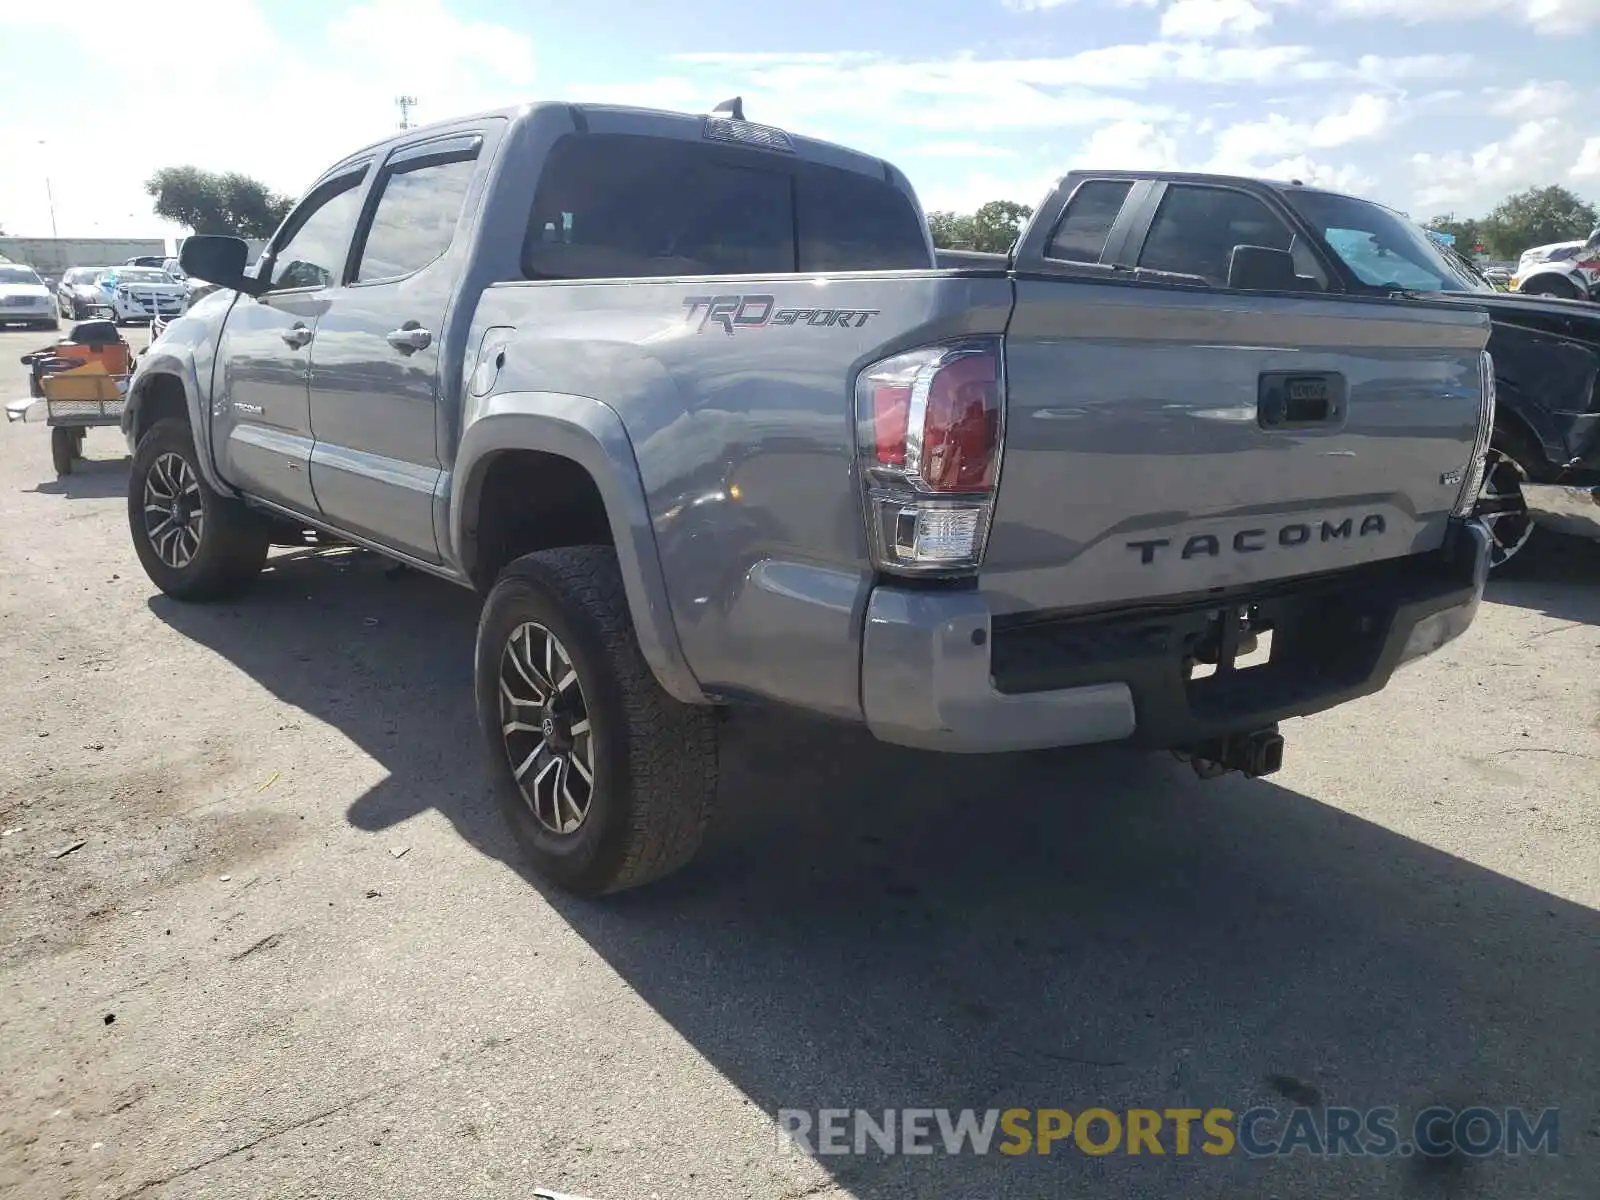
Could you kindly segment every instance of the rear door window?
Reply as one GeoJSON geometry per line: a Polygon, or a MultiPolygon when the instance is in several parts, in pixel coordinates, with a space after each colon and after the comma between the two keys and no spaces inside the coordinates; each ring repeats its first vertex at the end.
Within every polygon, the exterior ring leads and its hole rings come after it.
{"type": "Polygon", "coordinates": [[[1100,260],[1112,227],[1132,186],[1130,181],[1092,180],[1080,184],[1073,194],[1046,251],[1046,257],[1058,260],[1093,263],[1100,260]]]}
{"type": "Polygon", "coordinates": [[[754,154],[668,139],[609,134],[568,137],[558,142],[548,158],[537,189],[524,256],[526,273],[535,278],[623,278],[782,273],[795,271],[796,257],[791,177],[786,168],[771,169],[754,154]]]}
{"type": "Polygon", "coordinates": [[[477,150],[416,159],[389,170],[378,185],[381,191],[362,247],[354,280],[361,282],[399,278],[413,273],[440,257],[450,247],[476,166],[477,150]]]}
{"type": "Polygon", "coordinates": [[[1178,184],[1169,185],[1145,240],[1137,265],[1145,269],[1189,277],[1192,282],[1220,288],[1226,286],[1232,249],[1238,245],[1262,246],[1289,252],[1293,247],[1294,236],[1285,222],[1257,198],[1233,189],[1178,184]]]}

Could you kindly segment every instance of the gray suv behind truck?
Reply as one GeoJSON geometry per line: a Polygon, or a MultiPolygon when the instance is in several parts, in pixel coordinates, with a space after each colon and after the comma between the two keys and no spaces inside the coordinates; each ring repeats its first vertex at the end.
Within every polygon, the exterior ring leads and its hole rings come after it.
{"type": "Polygon", "coordinates": [[[913,189],[887,162],[743,120],[549,102],[408,131],[338,162],[301,199],[253,268],[241,242],[195,236],[183,246],[184,270],[221,286],[171,325],[139,364],[123,423],[134,456],[128,510],[135,550],[156,586],[182,601],[233,595],[260,571],[271,544],[313,527],[480,592],[475,698],[506,820],[537,869],[560,885],[589,895],[645,883],[687,862],[699,843],[716,794],[718,707],[772,701],[866,726],[880,740],[937,751],[996,752],[1122,740],[1186,753],[1201,771],[1272,771],[1282,756],[1277,723],[1380,689],[1396,668],[1459,635],[1473,619],[1486,575],[1486,539],[1469,514],[1493,414],[1487,316],[1458,305],[1295,292],[1272,198],[1190,182],[1063,180],[1007,258],[939,269],[913,189]],[[1216,278],[1097,265],[1111,241],[1172,236],[1219,263],[1216,278]]]}

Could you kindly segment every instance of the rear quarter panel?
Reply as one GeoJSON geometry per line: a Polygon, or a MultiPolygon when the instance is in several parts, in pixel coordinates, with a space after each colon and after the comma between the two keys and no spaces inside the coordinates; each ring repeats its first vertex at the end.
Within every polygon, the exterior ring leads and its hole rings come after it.
{"type": "MultiPolygon", "coordinates": [[[[644,483],[650,522],[682,651],[701,686],[710,694],[770,697],[846,717],[859,717],[859,642],[866,596],[871,580],[854,459],[853,379],[860,366],[903,348],[964,334],[1002,332],[1010,310],[1011,284],[1003,275],[961,275],[928,271],[678,281],[530,282],[495,285],[485,292],[473,325],[472,346],[504,346],[506,356],[493,392],[591,397],[613,408],[622,420],[644,483]]],[[[468,395],[466,421],[484,405],[468,395]]]]}

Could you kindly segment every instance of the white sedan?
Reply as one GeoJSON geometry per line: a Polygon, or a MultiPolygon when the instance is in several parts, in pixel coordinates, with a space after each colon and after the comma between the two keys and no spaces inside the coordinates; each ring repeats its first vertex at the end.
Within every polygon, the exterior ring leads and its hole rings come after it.
{"type": "Polygon", "coordinates": [[[55,299],[49,288],[32,268],[20,265],[0,263],[0,327],[9,324],[23,324],[42,329],[55,329],[59,327],[55,299]]]}

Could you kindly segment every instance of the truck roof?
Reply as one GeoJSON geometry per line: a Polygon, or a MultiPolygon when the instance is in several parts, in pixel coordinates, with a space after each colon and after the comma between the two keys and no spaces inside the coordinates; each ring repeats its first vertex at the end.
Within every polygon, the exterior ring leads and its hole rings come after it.
{"type": "Polygon", "coordinates": [[[1218,173],[1152,170],[1090,169],[1076,168],[1061,178],[1096,177],[1206,184],[1223,184],[1271,189],[1282,192],[1299,192],[1325,194],[1367,203],[1378,203],[1369,199],[1331,189],[1308,185],[1300,181],[1218,173]]]}
{"type": "MultiPolygon", "coordinates": [[[[696,140],[703,138],[707,118],[732,121],[725,113],[692,114],[673,110],[597,103],[583,104],[559,101],[535,101],[520,105],[470,113],[410,128],[352,151],[330,168],[330,172],[394,142],[434,132],[445,132],[460,125],[488,118],[501,118],[516,124],[544,108],[568,109],[581,130],[596,118],[603,118],[608,126],[639,126],[626,131],[696,140]]],[[[781,134],[798,158],[902,182],[904,177],[887,161],[836,143],[808,137],[746,118],[735,123],[752,130],[768,130],[781,134]]]]}

